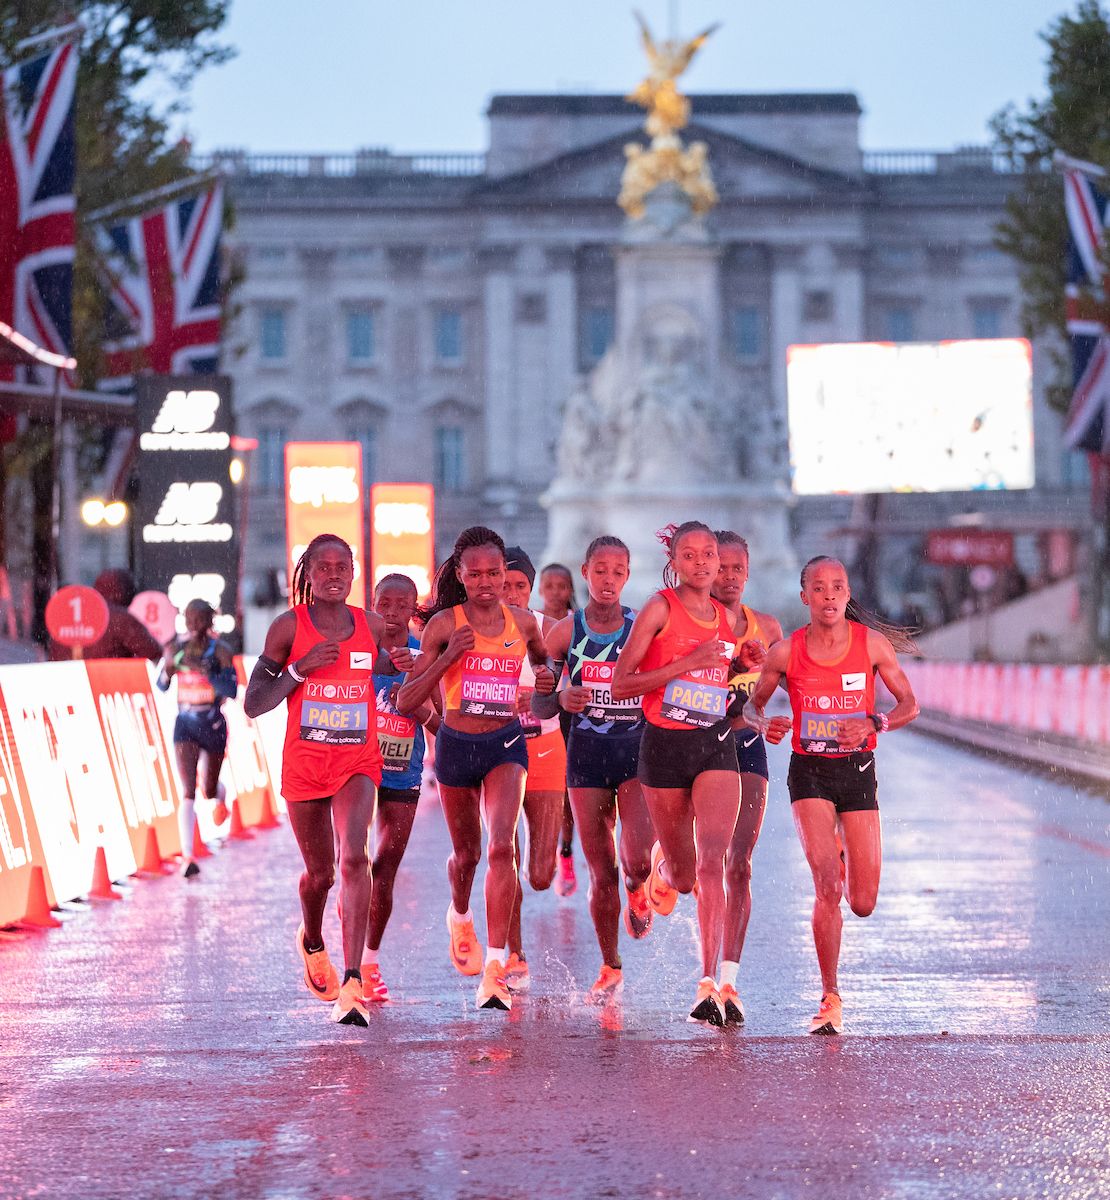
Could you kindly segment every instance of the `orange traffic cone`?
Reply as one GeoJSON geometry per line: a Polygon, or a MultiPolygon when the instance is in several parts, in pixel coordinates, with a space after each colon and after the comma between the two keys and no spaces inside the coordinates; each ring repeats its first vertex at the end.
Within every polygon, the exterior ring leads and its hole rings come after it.
{"type": "Polygon", "coordinates": [[[199,821],[194,816],[194,835],[193,839],[194,849],[194,859],[201,859],[211,857],[212,853],[202,838],[199,827],[199,821]]]}
{"type": "Polygon", "coordinates": [[[140,873],[161,875],[165,873],[164,860],[160,850],[155,827],[149,825],[143,860],[139,868],[140,873]]]}
{"type": "Polygon", "coordinates": [[[268,786],[263,792],[263,808],[262,817],[256,828],[269,829],[278,828],[280,824],[272,791],[268,786]]]}
{"type": "Polygon", "coordinates": [[[115,890],[108,871],[104,846],[98,846],[94,866],[92,885],[88,894],[90,898],[110,900],[122,900],[122,894],[115,890]]]}
{"type": "Polygon", "coordinates": [[[234,798],[231,810],[230,830],[228,836],[229,840],[253,840],[254,834],[244,826],[241,816],[239,798],[234,798]]]}
{"type": "Polygon", "coordinates": [[[52,913],[46,889],[44,872],[42,866],[34,866],[32,870],[28,892],[27,911],[20,924],[43,928],[58,928],[62,923],[52,913]]]}

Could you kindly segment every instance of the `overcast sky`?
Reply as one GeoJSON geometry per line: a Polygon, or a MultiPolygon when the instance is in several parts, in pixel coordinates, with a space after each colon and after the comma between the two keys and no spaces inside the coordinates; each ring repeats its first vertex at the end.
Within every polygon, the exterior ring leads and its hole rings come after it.
{"type": "Polygon", "coordinates": [[[988,117],[1011,99],[1020,105],[1044,91],[1044,44],[1038,36],[1060,12],[1075,10],[1075,0],[643,0],[398,0],[233,0],[226,37],[240,52],[234,60],[199,77],[185,128],[199,151],[238,146],[255,151],[348,151],[361,146],[383,146],[400,151],[482,150],[486,144],[484,112],[489,96],[499,92],[627,92],[643,73],[644,61],[630,9],[639,6],[658,35],[667,32],[671,4],[678,8],[680,32],[691,35],[715,20],[723,21],[682,81],[690,92],[854,90],[863,106],[862,143],[869,149],[940,149],[986,141],[988,117]]]}

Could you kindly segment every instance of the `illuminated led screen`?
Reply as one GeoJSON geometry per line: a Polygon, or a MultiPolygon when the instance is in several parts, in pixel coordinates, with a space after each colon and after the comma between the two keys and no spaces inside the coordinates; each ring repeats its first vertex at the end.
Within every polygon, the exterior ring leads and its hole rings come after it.
{"type": "Polygon", "coordinates": [[[1034,483],[1031,346],[1024,339],[994,339],[927,343],[850,343],[788,346],[787,354],[788,413],[792,486],[796,494],[927,492],[1031,488],[1034,483]]]}

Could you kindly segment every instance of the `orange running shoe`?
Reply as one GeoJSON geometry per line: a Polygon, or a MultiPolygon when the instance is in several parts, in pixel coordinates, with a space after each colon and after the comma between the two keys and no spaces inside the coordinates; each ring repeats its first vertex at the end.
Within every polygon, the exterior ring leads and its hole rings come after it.
{"type": "Polygon", "coordinates": [[[455,914],[453,904],[449,904],[446,919],[447,926],[450,937],[450,950],[451,960],[457,971],[466,976],[475,976],[482,973],[483,954],[477,938],[472,920],[460,920],[455,914]]]}
{"type": "Polygon", "coordinates": [[[649,903],[654,912],[664,916],[670,914],[675,906],[678,894],[676,889],[664,880],[660,871],[664,858],[660,844],[657,842],[653,845],[651,857],[651,870],[644,887],[649,903]]]}
{"type": "Polygon", "coordinates": [[[687,1019],[691,1022],[703,1022],[722,1028],[725,1023],[725,1014],[722,1002],[714,980],[705,976],[699,983],[695,1003],[687,1019]]]}
{"type": "Polygon", "coordinates": [[[557,895],[561,897],[569,897],[577,890],[577,881],[573,858],[571,855],[565,855],[559,854],[557,865],[557,876],[555,882],[555,890],[557,895]]]}
{"type": "Polygon", "coordinates": [[[504,968],[504,977],[509,990],[514,993],[526,991],[530,987],[531,979],[530,972],[527,961],[516,952],[512,952],[504,968]]]}
{"type": "Polygon", "coordinates": [[[222,782],[217,785],[217,793],[212,816],[213,820],[216,825],[222,825],[229,819],[230,813],[226,803],[226,787],[222,782]]]}
{"type": "Polygon", "coordinates": [[[375,963],[363,962],[360,969],[363,982],[363,999],[369,1003],[384,1003],[390,1001],[390,993],[381,975],[379,964],[375,963]]]}
{"type": "Polygon", "coordinates": [[[738,995],[737,989],[732,984],[725,984],[719,990],[719,994],[724,1010],[726,1026],[742,1026],[745,1021],[745,1013],[743,1005],[738,995]]]}
{"type": "Polygon", "coordinates": [[[363,1002],[363,985],[359,980],[352,977],[343,984],[335,1001],[330,1015],[333,1022],[346,1025],[351,1025],[368,1027],[368,1014],[363,1002]]]}
{"type": "Polygon", "coordinates": [[[624,913],[624,924],[627,932],[633,939],[642,939],[651,931],[654,913],[648,899],[645,884],[640,887],[627,893],[627,903],[624,913]]]}
{"type": "Polygon", "coordinates": [[[303,921],[296,930],[295,945],[304,965],[304,979],[307,987],[314,996],[324,1002],[332,1002],[338,998],[340,991],[338,975],[325,950],[309,953],[304,946],[304,926],[303,921]]]}
{"type": "Polygon", "coordinates": [[[623,974],[621,968],[613,968],[603,963],[597,978],[590,988],[586,1000],[591,1003],[604,1003],[616,997],[623,988],[623,974]]]}
{"type": "Polygon", "coordinates": [[[823,995],[817,1014],[811,1019],[809,1033],[820,1035],[837,1035],[843,1032],[843,1019],[841,998],[837,992],[830,992],[823,995]]]}
{"type": "Polygon", "coordinates": [[[480,1009],[498,1009],[509,1012],[512,1005],[512,998],[504,976],[505,966],[495,958],[484,969],[482,980],[476,992],[476,1006],[480,1009]]]}

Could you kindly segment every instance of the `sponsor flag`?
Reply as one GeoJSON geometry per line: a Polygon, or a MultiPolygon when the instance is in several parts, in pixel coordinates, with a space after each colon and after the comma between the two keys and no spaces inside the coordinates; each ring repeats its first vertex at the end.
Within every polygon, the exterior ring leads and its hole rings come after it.
{"type": "MultiPolygon", "coordinates": [[[[0,320],[47,350],[69,356],[72,340],[72,288],[75,234],[75,147],[74,110],[78,55],[74,43],[67,41],[1,72],[3,94],[0,111],[0,320]]],[[[12,378],[13,367],[0,367],[0,377],[12,378]]]]}
{"type": "Polygon", "coordinates": [[[220,258],[223,212],[223,185],[216,183],[134,217],[100,224],[94,227],[105,297],[105,375],[115,386],[128,385],[136,372],[147,370],[163,374],[191,375],[217,372],[220,335],[220,258]]]}
{"type": "Polygon", "coordinates": [[[1064,171],[1065,204],[1068,230],[1066,298],[1066,319],[1073,360],[1073,394],[1065,425],[1065,442],[1069,447],[1103,455],[1110,454],[1110,314],[1107,291],[1108,268],[1104,235],[1110,191],[1104,171],[1094,165],[1059,156],[1057,161],[1064,171]]]}

